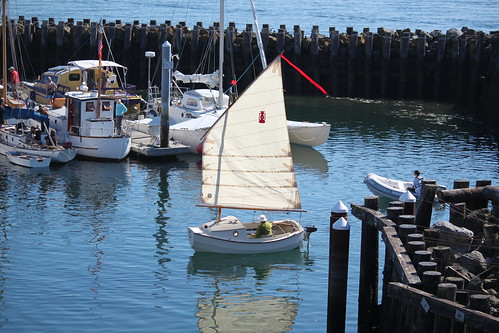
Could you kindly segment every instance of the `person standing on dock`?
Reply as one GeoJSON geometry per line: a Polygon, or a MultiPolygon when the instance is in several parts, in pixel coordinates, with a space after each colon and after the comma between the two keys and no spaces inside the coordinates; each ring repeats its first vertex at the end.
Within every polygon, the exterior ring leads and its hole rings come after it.
{"type": "Polygon", "coordinates": [[[421,193],[421,189],[422,185],[423,177],[420,176],[420,172],[419,170],[415,170],[414,173],[413,186],[408,187],[407,190],[411,191],[411,192],[416,194],[416,196],[419,196],[421,193]]]}
{"type": "Polygon", "coordinates": [[[18,70],[17,72],[13,66],[12,66],[8,69],[10,73],[10,82],[11,90],[13,94],[14,97],[17,98],[17,92],[18,86],[20,82],[18,70]]]}
{"type": "Polygon", "coordinates": [[[122,119],[125,112],[126,113],[128,111],[126,106],[121,102],[121,99],[118,99],[117,102],[115,109],[115,121],[116,133],[119,135],[121,132],[122,119]]]}
{"type": "Polygon", "coordinates": [[[54,102],[55,94],[55,93],[57,89],[57,84],[54,82],[53,82],[51,77],[48,77],[48,80],[46,86],[46,93],[47,99],[49,99],[52,104],[54,102]]]}

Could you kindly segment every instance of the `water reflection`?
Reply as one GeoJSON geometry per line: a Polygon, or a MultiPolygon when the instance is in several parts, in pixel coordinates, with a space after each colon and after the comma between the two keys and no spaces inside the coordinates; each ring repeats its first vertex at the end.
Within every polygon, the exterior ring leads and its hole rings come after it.
{"type": "Polygon", "coordinates": [[[299,271],[301,265],[312,265],[305,254],[298,249],[280,253],[257,255],[225,255],[206,253],[196,253],[191,257],[187,268],[188,274],[204,277],[212,288],[199,293],[197,313],[195,315],[198,319],[198,327],[200,332],[238,332],[247,331],[286,332],[291,330],[298,312],[299,290],[298,286],[297,275],[288,274],[285,281],[278,281],[281,275],[275,278],[271,275],[285,271],[299,271]],[[269,294],[272,289],[274,293],[269,294]]]}
{"type": "Polygon", "coordinates": [[[291,145],[293,160],[295,165],[299,164],[300,168],[308,171],[312,171],[319,174],[324,174],[328,172],[328,165],[327,161],[322,153],[311,147],[298,145],[291,145]]]}

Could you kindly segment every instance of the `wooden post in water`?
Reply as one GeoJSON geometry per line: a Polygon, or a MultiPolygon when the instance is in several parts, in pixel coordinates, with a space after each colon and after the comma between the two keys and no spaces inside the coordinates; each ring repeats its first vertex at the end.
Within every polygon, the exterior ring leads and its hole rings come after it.
{"type": "Polygon", "coordinates": [[[392,36],[382,36],[382,53],[381,74],[381,78],[380,97],[386,97],[387,86],[390,74],[390,61],[392,36]]]}
{"type": "Polygon", "coordinates": [[[365,96],[368,98],[372,96],[372,66],[373,58],[372,60],[373,50],[372,52],[373,46],[373,36],[372,32],[368,32],[365,36],[364,55],[365,61],[364,59],[365,75],[365,96]]]}
{"type": "Polygon", "coordinates": [[[123,60],[124,64],[123,65],[127,67],[130,65],[130,49],[131,43],[132,29],[132,25],[128,23],[125,26],[125,30],[123,40],[124,49],[123,56],[123,60]]]}
{"type": "Polygon", "coordinates": [[[399,98],[405,98],[406,94],[407,84],[407,70],[408,56],[409,48],[410,32],[404,32],[401,38],[400,51],[400,71],[399,98]]]}
{"type": "Polygon", "coordinates": [[[358,36],[357,32],[353,31],[351,35],[348,36],[349,40],[348,49],[348,79],[347,90],[348,96],[353,97],[356,95],[355,88],[356,64],[357,60],[358,36]]]}
{"type": "Polygon", "coordinates": [[[314,24],[311,34],[311,44],[312,68],[312,72],[313,78],[316,82],[320,83],[319,61],[319,26],[315,25],[314,24]]]}
{"type": "Polygon", "coordinates": [[[484,32],[478,32],[478,38],[474,38],[475,46],[474,51],[471,57],[471,63],[469,83],[468,92],[468,104],[474,106],[478,98],[477,90],[478,82],[480,74],[480,69],[479,67],[482,60],[483,54],[483,46],[484,32]]]}
{"type": "Polygon", "coordinates": [[[282,53],[285,49],[285,40],[286,30],[285,25],[281,25],[279,29],[278,28],[277,44],[278,50],[278,54],[282,53]]]}
{"type": "MultiPolygon", "coordinates": [[[[378,322],[376,309],[378,305],[378,285],[379,241],[379,234],[376,228],[363,221],[362,223],[361,242],[360,267],[359,292],[358,305],[358,333],[371,332],[378,322]]],[[[375,196],[364,197],[364,207],[379,211],[379,197],[375,196]]]]}
{"type": "Polygon", "coordinates": [[[330,233],[329,256],[328,304],[327,333],[340,333],[345,331],[346,308],[347,285],[350,227],[347,221],[348,215],[348,208],[340,201],[332,208],[330,219],[330,233]]]}
{"type": "Polygon", "coordinates": [[[40,39],[40,67],[42,68],[46,68],[45,62],[47,51],[47,46],[48,26],[47,21],[43,20],[42,23],[40,33],[41,34],[40,39]]]}
{"type": "MultiPolygon", "coordinates": [[[[488,208],[488,201],[489,200],[485,199],[480,200],[478,199],[474,201],[474,209],[488,208]]],[[[475,186],[476,187],[484,187],[492,184],[492,181],[490,180],[477,180],[475,186]]]]}
{"type": "MultiPolygon", "coordinates": [[[[147,59],[144,55],[147,50],[149,30],[147,24],[142,24],[141,29],[140,27],[139,48],[140,52],[139,61],[139,79],[142,83],[143,82],[148,79],[147,78],[148,67],[147,64],[147,59]]],[[[179,28],[178,30],[180,31],[183,29],[179,28]]]]}
{"type": "Polygon", "coordinates": [[[437,185],[429,183],[434,181],[427,180],[423,180],[421,199],[417,212],[416,217],[416,224],[425,228],[429,227],[430,225],[432,213],[433,205],[435,199],[435,195],[437,190],[437,185]]]}
{"type": "Polygon", "coordinates": [[[424,94],[425,84],[425,76],[424,65],[425,61],[426,43],[426,37],[423,33],[418,36],[417,43],[417,51],[416,49],[417,55],[417,97],[422,98],[424,94]]]}
{"type": "Polygon", "coordinates": [[[435,69],[434,86],[434,99],[438,99],[441,98],[441,94],[442,74],[444,71],[444,61],[443,63],[445,52],[445,47],[446,41],[445,36],[440,36],[438,40],[437,46],[436,63],[435,69]]]}
{"type": "MultiPolygon", "coordinates": [[[[302,32],[299,25],[295,25],[294,28],[294,58],[295,64],[299,67],[301,67],[302,51],[302,32]]],[[[297,94],[300,95],[302,94],[302,89],[301,80],[299,76],[300,75],[295,74],[294,76],[295,88],[297,94]]]]}
{"type": "Polygon", "coordinates": [[[416,198],[410,191],[406,191],[403,195],[401,195],[399,199],[403,202],[403,214],[406,215],[415,215],[416,211],[416,198]]]}
{"type": "Polygon", "coordinates": [[[330,28],[330,33],[331,43],[330,47],[331,53],[330,60],[331,64],[332,80],[332,92],[329,92],[334,96],[340,96],[340,68],[339,45],[339,32],[334,29],[335,28],[330,28]]]}
{"type": "Polygon", "coordinates": [[[62,63],[64,59],[63,43],[64,37],[64,25],[65,27],[64,21],[59,21],[58,23],[56,35],[56,60],[58,64],[62,63]]]}

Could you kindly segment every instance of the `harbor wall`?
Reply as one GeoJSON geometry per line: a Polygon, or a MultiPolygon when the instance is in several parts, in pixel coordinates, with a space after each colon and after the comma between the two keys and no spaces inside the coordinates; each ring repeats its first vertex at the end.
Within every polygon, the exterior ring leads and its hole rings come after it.
{"type": "MultiPolygon", "coordinates": [[[[268,62],[282,53],[322,86],[331,96],[361,98],[419,99],[451,102],[488,116],[499,117],[499,31],[486,33],[466,28],[431,32],[404,30],[393,31],[379,27],[374,33],[365,27],[361,33],[349,28],[342,32],[330,26],[325,33],[315,25],[309,35],[296,26],[290,30],[282,24],[277,31],[271,31],[265,23],[260,31],[268,62]]],[[[172,52],[180,56],[175,68],[186,74],[194,72],[204,56],[212,60],[205,67],[205,72],[212,72],[218,67],[216,59],[218,51],[218,22],[207,28],[200,22],[190,29],[182,22],[173,25],[169,20],[161,24],[152,19],[148,24],[137,21],[128,23],[103,21],[108,42],[104,42],[103,59],[110,59],[110,50],[115,61],[128,67],[128,81],[140,88],[147,88],[148,59],[144,55],[146,51],[156,51],[156,57],[151,60],[153,84],[160,85],[160,54],[162,43],[167,40],[172,44],[172,52]]],[[[48,68],[78,59],[97,59],[98,24],[87,19],[77,22],[73,19],[56,22],[52,19],[40,21],[35,16],[28,20],[21,16],[16,20],[10,20],[11,24],[17,27],[17,63],[21,63],[27,79],[34,78],[48,68]]],[[[251,24],[247,24],[241,32],[233,23],[229,23],[226,31],[224,86],[228,86],[232,80],[238,79],[238,90],[242,91],[262,69],[260,62],[254,60],[258,52],[255,33],[251,24]]],[[[284,87],[288,95],[321,95],[319,91],[290,66],[284,64],[284,87]]]]}

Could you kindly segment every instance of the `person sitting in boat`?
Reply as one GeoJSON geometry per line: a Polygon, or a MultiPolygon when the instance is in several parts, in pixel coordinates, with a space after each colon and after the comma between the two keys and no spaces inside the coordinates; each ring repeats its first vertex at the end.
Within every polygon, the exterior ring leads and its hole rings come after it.
{"type": "Polygon", "coordinates": [[[47,100],[48,98],[51,102],[52,103],[54,102],[55,94],[55,93],[57,89],[57,84],[54,82],[53,82],[51,77],[48,77],[48,80],[46,86],[46,90],[47,100]]]}
{"type": "Polygon", "coordinates": [[[36,144],[42,144],[41,139],[41,130],[33,126],[32,126],[30,130],[31,131],[26,134],[26,141],[27,143],[36,144]]]}
{"type": "Polygon", "coordinates": [[[266,216],[262,214],[262,215],[259,216],[259,221],[260,223],[256,229],[256,233],[254,235],[255,238],[258,238],[264,235],[271,235],[272,233],[272,224],[267,220],[266,216]]]}
{"type": "Polygon", "coordinates": [[[414,173],[413,186],[408,187],[408,188],[406,189],[415,194],[418,196],[422,193],[421,192],[423,177],[420,176],[420,172],[419,170],[415,170],[414,173]]]}
{"type": "Polygon", "coordinates": [[[55,130],[53,128],[50,132],[50,135],[47,135],[45,138],[47,145],[53,146],[57,146],[58,142],[58,137],[55,130]]]}

